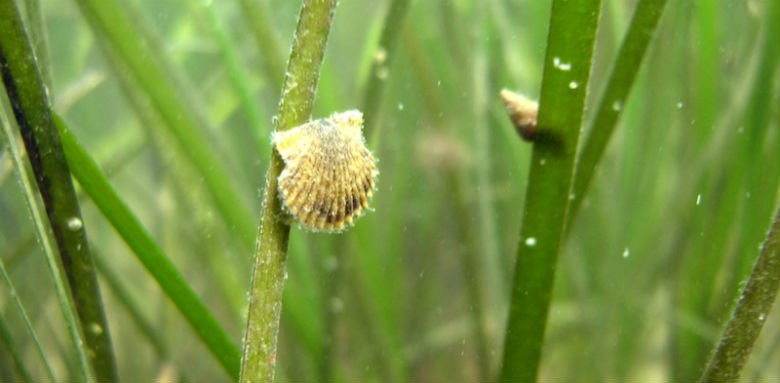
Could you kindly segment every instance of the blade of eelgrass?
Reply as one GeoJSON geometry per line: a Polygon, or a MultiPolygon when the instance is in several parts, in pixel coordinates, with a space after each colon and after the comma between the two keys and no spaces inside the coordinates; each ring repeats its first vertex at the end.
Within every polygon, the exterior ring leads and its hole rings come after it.
{"type": "Polygon", "coordinates": [[[576,157],[590,72],[594,44],[600,9],[600,0],[573,2],[553,0],[540,103],[538,126],[534,143],[522,222],[521,236],[518,246],[500,377],[500,382],[535,381],[537,376],[558,256],[566,224],[576,157]],[[569,63],[568,70],[559,69],[557,63],[569,63]]]}
{"type": "Polygon", "coordinates": [[[244,18],[254,35],[262,61],[267,78],[274,87],[275,90],[281,90],[285,76],[282,52],[275,31],[271,22],[272,18],[268,9],[267,0],[239,0],[241,6],[242,6],[244,18]]]}
{"type": "Polygon", "coordinates": [[[237,94],[244,112],[250,125],[251,132],[254,134],[258,151],[253,155],[260,158],[267,158],[269,150],[267,121],[260,109],[262,104],[255,99],[250,88],[249,76],[241,63],[235,47],[224,28],[211,2],[196,5],[203,11],[209,29],[217,43],[232,86],[237,94]]]}
{"type": "Polygon", "coordinates": [[[183,101],[191,97],[181,84],[171,74],[175,73],[158,43],[150,41],[151,31],[142,31],[124,11],[126,7],[114,0],[76,0],[79,6],[93,30],[96,38],[103,39],[108,43],[101,46],[112,51],[110,55],[118,57],[133,79],[146,93],[155,109],[172,135],[177,141],[182,151],[202,176],[206,187],[214,201],[217,209],[229,226],[234,229],[245,244],[251,244],[254,236],[255,222],[244,205],[233,178],[229,177],[230,173],[206,136],[208,122],[201,118],[191,103],[183,101]]]}
{"type": "Polygon", "coordinates": [[[145,317],[140,307],[132,298],[129,289],[121,283],[120,277],[103,258],[98,252],[95,257],[95,262],[99,272],[107,283],[108,289],[117,299],[122,306],[124,306],[143,336],[149,341],[161,361],[164,362],[170,359],[170,354],[167,347],[163,341],[163,337],[155,330],[150,320],[145,317]]]}
{"type": "Polygon", "coordinates": [[[77,199],[60,141],[49,107],[49,100],[28,38],[14,2],[6,1],[0,5],[0,57],[3,81],[26,148],[62,262],[62,268],[68,280],[74,305],[83,329],[83,338],[96,379],[100,381],[114,381],[118,380],[107,320],[104,312],[95,270],[86,239],[86,233],[77,199]]]}
{"type": "Polygon", "coordinates": [[[750,277],[742,292],[738,303],[717,347],[702,376],[700,382],[709,383],[736,382],[740,375],[742,368],[750,355],[754,344],[769,314],[780,286],[780,208],[778,208],[750,277]]]}
{"type": "Polygon", "coordinates": [[[36,332],[32,326],[32,323],[17,293],[13,282],[8,274],[2,259],[0,259],[0,273],[5,282],[8,287],[8,292],[15,304],[24,323],[27,332],[33,341],[36,351],[40,357],[45,369],[46,376],[51,382],[55,381],[54,375],[41,346],[36,332]]]}
{"type": "MultiPolygon", "coordinates": [[[[285,268],[290,226],[280,219],[283,214],[281,203],[277,197],[277,179],[284,165],[281,157],[276,150],[272,151],[266,182],[261,225],[257,238],[257,247],[250,288],[250,295],[242,358],[240,382],[244,383],[256,381],[273,382],[285,268]]],[[[286,73],[285,82],[275,127],[276,131],[284,131],[309,121],[322,62],[337,2],[336,0],[303,0],[286,73]]]]}
{"type": "MultiPolygon", "coordinates": [[[[68,287],[60,271],[60,264],[48,233],[48,229],[37,201],[33,185],[29,180],[33,177],[29,175],[23,163],[22,149],[18,146],[5,113],[6,105],[0,111],[0,123],[3,129],[3,133],[7,139],[14,167],[17,173],[35,229],[35,233],[42,248],[45,256],[46,263],[54,284],[58,301],[62,311],[71,341],[78,359],[78,366],[81,375],[85,381],[94,382],[94,373],[91,368],[84,345],[82,330],[79,324],[73,303],[68,292],[68,287]]],[[[17,260],[22,257],[13,255],[11,260],[17,260]]],[[[14,252],[14,254],[22,255],[22,252],[14,252]]],[[[35,242],[29,241],[30,246],[35,242]]],[[[24,242],[21,247],[25,247],[24,242]]]]}
{"type": "Polygon", "coordinates": [[[26,366],[12,335],[2,315],[0,315],[0,343],[2,343],[11,357],[13,361],[19,377],[23,382],[32,382],[33,380],[30,374],[29,370],[26,366]]]}
{"type": "Polygon", "coordinates": [[[92,160],[61,119],[57,118],[56,123],[60,133],[67,160],[73,170],[73,174],[101,212],[112,225],[179,310],[224,369],[234,379],[238,377],[239,361],[239,353],[237,347],[219,323],[145,229],[141,223],[119,196],[100,171],[98,165],[92,160]]]}
{"type": "Polygon", "coordinates": [[[667,0],[638,0],[628,31],[622,43],[603,92],[597,106],[597,111],[583,144],[578,158],[575,178],[572,190],[571,217],[575,216],[584,197],[595,170],[605,151],[609,140],[625,104],[648,47],[653,37],[667,0]]]}
{"type": "Polygon", "coordinates": [[[364,132],[372,148],[376,148],[381,129],[381,107],[390,66],[394,57],[397,38],[403,25],[409,4],[409,0],[392,0],[384,20],[382,30],[367,82],[365,86],[361,109],[364,115],[365,125],[364,132]]]}

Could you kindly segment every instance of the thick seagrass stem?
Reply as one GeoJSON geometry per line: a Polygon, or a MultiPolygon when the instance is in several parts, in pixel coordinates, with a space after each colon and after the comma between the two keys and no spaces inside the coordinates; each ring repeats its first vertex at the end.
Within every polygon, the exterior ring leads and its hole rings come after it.
{"type": "Polygon", "coordinates": [[[599,18],[600,0],[577,1],[553,0],[541,95],[538,125],[534,143],[522,222],[522,229],[517,252],[514,279],[512,286],[509,316],[505,333],[504,352],[499,382],[534,382],[537,376],[556,268],[557,258],[564,234],[574,174],[575,163],[592,60],[594,41],[599,18]]]}
{"type": "Polygon", "coordinates": [[[736,382],[768,316],[780,286],[780,207],[776,213],[766,239],[761,248],[759,256],[732,316],[701,379],[702,383],[736,382]]]}
{"type": "Polygon", "coordinates": [[[97,380],[103,382],[118,381],[109,332],[98,285],[94,263],[88,248],[85,229],[77,199],[58,133],[54,123],[46,90],[29,40],[27,36],[19,13],[13,1],[1,1],[0,7],[0,60],[3,82],[22,136],[59,252],[62,268],[68,279],[71,294],[83,331],[83,336],[89,359],[97,380]]]}
{"type": "MultiPolygon", "coordinates": [[[[273,149],[266,184],[261,225],[258,235],[255,262],[252,277],[248,313],[243,346],[240,382],[273,382],[286,259],[290,227],[282,219],[281,203],[277,196],[277,179],[284,165],[279,153],[273,149]]],[[[337,0],[303,0],[291,51],[275,128],[278,132],[283,131],[307,122],[310,118],[320,70],[337,0]]]]}

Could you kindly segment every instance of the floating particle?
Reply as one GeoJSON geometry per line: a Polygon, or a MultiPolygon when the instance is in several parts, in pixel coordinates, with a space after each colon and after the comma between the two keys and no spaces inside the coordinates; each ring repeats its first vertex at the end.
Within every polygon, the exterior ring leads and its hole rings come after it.
{"type": "Polygon", "coordinates": [[[526,97],[508,90],[501,90],[500,95],[505,105],[508,114],[519,135],[526,141],[532,141],[535,134],[537,121],[538,109],[538,103],[526,97]]]}
{"type": "Polygon", "coordinates": [[[537,242],[535,237],[530,237],[525,240],[525,245],[529,247],[533,247],[535,246],[537,242]]]}
{"type": "Polygon", "coordinates": [[[285,209],[304,228],[314,231],[339,232],[349,225],[364,212],[373,193],[377,174],[375,159],[366,146],[362,133],[362,112],[355,110],[342,113],[335,113],[328,118],[315,120],[287,131],[274,133],[273,142],[286,165],[278,179],[279,196],[285,209]]]}
{"type": "Polygon", "coordinates": [[[68,229],[72,231],[76,231],[80,230],[83,226],[83,221],[78,217],[72,217],[67,220],[66,224],[68,229]]]}
{"type": "Polygon", "coordinates": [[[612,107],[613,111],[618,112],[622,109],[622,103],[618,100],[617,100],[613,102],[612,107]]]}
{"type": "Polygon", "coordinates": [[[577,89],[579,85],[578,82],[574,81],[571,81],[568,86],[569,86],[570,89],[577,89]]]}
{"type": "Polygon", "coordinates": [[[629,248],[625,248],[622,254],[623,259],[624,258],[628,258],[630,255],[629,248]]]}
{"type": "Polygon", "coordinates": [[[702,200],[702,196],[701,194],[697,194],[696,200],[696,204],[697,206],[701,205],[702,200]]]}

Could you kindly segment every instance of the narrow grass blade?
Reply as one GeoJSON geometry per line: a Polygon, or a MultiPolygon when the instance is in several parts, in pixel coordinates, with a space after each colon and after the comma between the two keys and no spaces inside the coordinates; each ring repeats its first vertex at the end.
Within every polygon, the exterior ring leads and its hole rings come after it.
{"type": "Polygon", "coordinates": [[[654,35],[667,0],[640,0],[637,4],[627,33],[622,43],[603,92],[597,106],[597,111],[583,144],[578,158],[575,178],[572,190],[571,217],[575,216],[587,190],[596,167],[603,156],[610,137],[621,114],[648,47],[654,35]]]}
{"type": "Polygon", "coordinates": [[[12,335],[3,317],[0,314],[0,341],[6,349],[13,361],[19,378],[24,382],[32,382],[33,380],[30,374],[29,370],[26,366],[12,335]]]}
{"type": "MultiPolygon", "coordinates": [[[[285,270],[286,259],[290,227],[279,218],[282,214],[281,203],[277,197],[277,179],[284,165],[278,151],[272,150],[271,159],[267,175],[261,226],[257,239],[256,257],[252,275],[246,330],[244,340],[240,382],[244,383],[258,381],[273,382],[285,270]]],[[[280,132],[307,122],[310,118],[321,66],[336,6],[337,0],[303,0],[291,51],[275,129],[280,132]]]]}
{"type": "Polygon", "coordinates": [[[141,30],[128,15],[124,6],[115,0],[76,0],[97,38],[105,40],[106,44],[101,44],[105,49],[112,50],[108,54],[118,57],[133,79],[146,93],[155,109],[172,135],[177,140],[182,151],[202,176],[206,187],[215,203],[217,209],[229,226],[233,228],[247,246],[252,243],[256,226],[255,221],[246,209],[235,182],[206,135],[208,122],[203,119],[191,103],[185,101],[192,97],[176,79],[175,72],[158,43],[150,40],[150,32],[141,30]]]}
{"type": "Polygon", "coordinates": [[[381,105],[389,71],[389,67],[395,55],[395,49],[401,27],[403,29],[406,12],[409,6],[409,0],[392,0],[384,20],[381,34],[367,82],[364,89],[364,95],[362,103],[362,112],[364,113],[366,134],[369,142],[375,149],[381,127],[380,119],[381,113],[381,105]]]}
{"type": "Polygon", "coordinates": [[[145,229],[141,223],[119,196],[100,171],[98,166],[89,156],[63,122],[57,117],[56,122],[60,133],[68,162],[73,170],[73,174],[101,212],[111,224],[177,307],[225,370],[234,379],[238,377],[239,361],[238,348],[218,322],[145,229]]]}
{"type": "Polygon", "coordinates": [[[13,282],[8,274],[3,261],[0,258],[0,273],[5,282],[8,287],[9,294],[14,302],[25,325],[27,331],[34,343],[36,351],[40,357],[45,369],[46,376],[51,382],[55,381],[54,375],[41,346],[36,332],[32,326],[32,323],[17,293],[13,282]]]}
{"type": "Polygon", "coordinates": [[[520,241],[518,247],[500,378],[502,382],[535,381],[537,376],[558,256],[566,223],[576,157],[590,72],[595,36],[599,18],[600,4],[599,0],[574,2],[562,0],[553,0],[540,103],[538,126],[533,149],[520,241]]]}
{"type": "Polygon", "coordinates": [[[63,270],[67,276],[73,301],[84,330],[83,335],[90,362],[95,371],[95,378],[101,381],[117,381],[117,375],[108,326],[105,315],[93,262],[86,240],[86,233],[77,199],[60,141],[49,107],[50,103],[31,47],[18,12],[13,2],[3,2],[0,6],[0,30],[4,31],[0,39],[0,62],[3,79],[28,155],[60,254],[63,270]]]}
{"type": "Polygon", "coordinates": [[[282,51],[277,37],[276,32],[273,28],[272,18],[268,7],[267,0],[239,0],[240,4],[243,10],[244,18],[252,31],[254,35],[262,61],[265,72],[267,78],[276,90],[281,90],[285,76],[282,51]]]}
{"type": "MultiPolygon", "coordinates": [[[[84,342],[81,327],[77,319],[77,314],[69,293],[69,288],[60,270],[60,265],[56,252],[49,236],[48,227],[38,204],[34,187],[30,181],[33,177],[28,174],[23,162],[22,148],[18,146],[16,138],[11,130],[11,126],[5,114],[6,104],[0,111],[0,123],[3,129],[3,133],[7,139],[14,167],[17,173],[35,229],[35,233],[42,248],[45,256],[46,263],[55,287],[57,299],[63,313],[67,329],[77,357],[81,375],[85,381],[94,382],[94,373],[90,366],[86,351],[84,349],[84,342]]],[[[10,260],[18,262],[23,254],[22,250],[28,245],[32,246],[34,241],[20,244],[19,251],[13,251],[10,260]]]]}
{"type": "Polygon", "coordinates": [[[739,301],[716,349],[700,381],[704,383],[727,382],[737,382],[742,369],[750,354],[775,300],[780,284],[780,207],[776,213],[751,275],[743,291],[739,301]]]}

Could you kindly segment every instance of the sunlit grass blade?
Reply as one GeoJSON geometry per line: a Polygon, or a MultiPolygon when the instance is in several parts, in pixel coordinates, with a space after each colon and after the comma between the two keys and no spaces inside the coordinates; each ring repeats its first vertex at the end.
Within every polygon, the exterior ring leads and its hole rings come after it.
{"type": "MultiPolygon", "coordinates": [[[[280,219],[283,214],[281,203],[277,196],[277,180],[284,166],[281,156],[273,149],[266,181],[261,227],[257,237],[257,247],[250,288],[250,296],[241,369],[240,382],[264,381],[269,382],[273,381],[285,271],[290,226],[280,219]]],[[[303,0],[286,73],[284,89],[277,116],[275,130],[284,131],[307,122],[310,118],[323,58],[337,2],[333,0],[303,0]]]]}
{"type": "Polygon", "coordinates": [[[228,170],[206,135],[208,123],[188,100],[192,97],[175,78],[172,74],[177,72],[172,68],[158,42],[150,41],[152,33],[141,29],[128,15],[126,7],[114,0],[76,0],[93,30],[96,38],[105,40],[104,48],[112,50],[109,54],[118,57],[133,79],[145,92],[155,110],[165,123],[166,127],[178,143],[181,150],[202,176],[206,187],[214,201],[216,207],[228,226],[234,229],[245,245],[252,244],[256,227],[255,221],[245,207],[244,200],[228,170]]]}
{"type": "Polygon", "coordinates": [[[57,122],[66,156],[74,176],[106,218],[176,306],[224,369],[234,379],[238,377],[239,361],[238,348],[218,322],[145,229],[138,219],[121,199],[100,171],[98,166],[88,155],[62,121],[58,117],[57,122]]]}
{"type": "Polygon", "coordinates": [[[596,107],[596,114],[591,124],[577,160],[577,166],[572,193],[574,199],[572,200],[570,218],[576,216],[579,207],[584,197],[593,175],[595,169],[603,156],[610,138],[617,122],[621,115],[649,45],[653,38],[660,18],[663,12],[667,0],[640,0],[637,4],[627,33],[622,43],[609,75],[609,77],[596,107]]]}
{"type": "Polygon", "coordinates": [[[594,43],[600,13],[600,1],[569,2],[561,0],[553,0],[540,103],[538,126],[534,143],[522,222],[521,236],[516,258],[515,272],[511,295],[509,317],[505,334],[504,352],[499,382],[535,381],[537,376],[558,256],[566,224],[575,164],[591,67],[594,43]]]}
{"type": "MultiPolygon", "coordinates": [[[[36,332],[32,326],[32,323],[17,293],[13,282],[8,274],[2,259],[0,259],[0,273],[6,284],[8,289],[8,292],[24,322],[27,333],[33,341],[37,353],[41,359],[45,370],[46,376],[51,382],[55,381],[54,375],[43,350],[36,332]]],[[[20,365],[19,371],[22,376],[23,365],[20,365]]],[[[19,364],[16,360],[16,355],[12,355],[14,358],[16,363],[19,364]]],[[[3,318],[0,314],[0,320],[3,318]]],[[[10,350],[9,351],[14,352],[14,350],[10,350]]]]}
{"type": "MultiPolygon", "coordinates": [[[[3,2],[0,6],[0,30],[4,31],[0,37],[0,60],[4,85],[36,179],[38,187],[59,252],[62,270],[67,278],[76,311],[81,324],[83,338],[91,366],[94,370],[94,378],[101,381],[114,381],[118,380],[110,335],[92,258],[87,244],[86,233],[78,202],[58,134],[49,108],[50,102],[37,65],[33,50],[25,31],[20,15],[13,2],[3,2]]],[[[13,136],[7,133],[10,142],[13,136]]]]}

